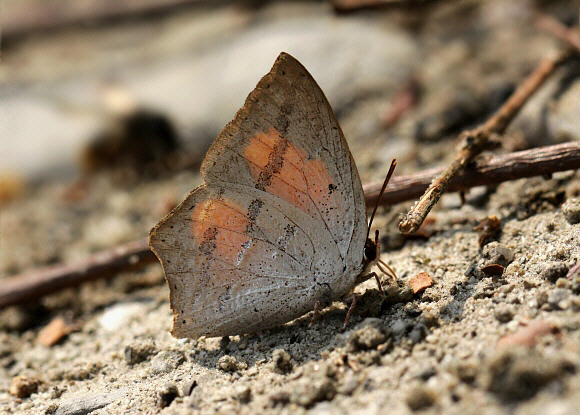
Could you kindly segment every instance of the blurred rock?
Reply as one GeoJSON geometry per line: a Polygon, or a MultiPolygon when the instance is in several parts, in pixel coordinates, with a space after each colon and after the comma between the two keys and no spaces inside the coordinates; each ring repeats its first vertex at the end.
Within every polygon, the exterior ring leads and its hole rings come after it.
{"type": "Polygon", "coordinates": [[[164,350],[161,351],[151,359],[151,366],[153,373],[158,374],[166,374],[171,372],[181,365],[186,360],[183,352],[176,350],[164,350]]]}
{"type": "Polygon", "coordinates": [[[79,394],[68,396],[62,400],[55,414],[58,415],[75,415],[88,414],[98,409],[103,408],[116,400],[120,399],[126,395],[126,391],[122,389],[108,393],[95,393],[79,394]]]}
{"type": "Polygon", "coordinates": [[[550,134],[555,142],[580,141],[580,117],[577,115],[580,114],[580,81],[578,79],[570,85],[560,98],[549,107],[547,120],[550,134]]]}
{"type": "Polygon", "coordinates": [[[155,354],[157,350],[153,342],[141,341],[138,341],[126,346],[124,352],[125,359],[128,365],[133,365],[142,362],[148,359],[151,355],[155,354]]]}
{"type": "Polygon", "coordinates": [[[131,320],[134,316],[145,313],[146,308],[145,304],[138,302],[134,302],[132,303],[123,303],[114,305],[105,310],[98,320],[101,326],[107,331],[111,331],[122,330],[131,320]]]}
{"type": "Polygon", "coordinates": [[[291,357],[285,350],[281,349],[276,349],[272,354],[273,370],[278,373],[286,373],[292,371],[293,365],[291,361],[291,357]]]}
{"type": "Polygon", "coordinates": [[[545,356],[531,349],[521,348],[503,349],[493,355],[487,363],[483,382],[487,389],[495,394],[504,401],[517,401],[531,398],[542,388],[552,381],[563,382],[566,375],[574,372],[575,368],[573,364],[562,356],[545,356]]]}
{"type": "Polygon", "coordinates": [[[385,343],[390,336],[390,332],[387,326],[383,322],[383,321],[377,318],[366,318],[364,321],[357,325],[352,333],[350,333],[347,339],[347,351],[354,352],[364,350],[374,349],[381,344],[385,343]]]}
{"type": "Polygon", "coordinates": [[[580,199],[571,198],[567,200],[561,207],[563,213],[567,221],[571,224],[575,224],[580,223],[580,199]]]}

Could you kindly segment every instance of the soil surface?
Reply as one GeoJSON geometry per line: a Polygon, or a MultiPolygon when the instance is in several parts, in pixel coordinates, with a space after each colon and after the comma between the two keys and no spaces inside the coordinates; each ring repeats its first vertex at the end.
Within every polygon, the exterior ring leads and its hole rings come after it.
{"type": "MultiPolygon", "coordinates": [[[[379,209],[373,226],[381,231],[382,259],[397,271],[397,281],[381,276],[384,298],[372,279],[355,288],[359,303],[345,330],[341,330],[349,303],[334,303],[309,327],[310,314],[271,331],[220,338],[174,339],[169,332],[172,322],[168,290],[159,263],[68,289],[27,304],[0,310],[0,414],[212,414],[216,413],[323,414],[572,414],[580,414],[580,269],[580,195],[580,172],[568,171],[545,177],[518,180],[466,192],[464,204],[458,194],[445,194],[417,236],[406,238],[397,232],[398,217],[412,202],[379,209]],[[483,236],[473,228],[495,215],[500,225],[483,236]]],[[[24,125],[34,138],[72,116],[66,111],[55,118],[40,107],[62,108],[60,91],[74,103],[88,103],[83,86],[107,75],[107,63],[118,69],[117,80],[147,116],[130,118],[156,127],[145,152],[128,135],[127,114],[73,127],[84,162],[76,171],[71,150],[42,162],[36,154],[0,178],[13,189],[2,194],[0,279],[52,264],[75,262],[89,254],[143,237],[174,206],[203,181],[197,171],[206,147],[285,47],[306,65],[328,94],[356,160],[363,183],[383,178],[393,156],[400,162],[395,174],[404,174],[450,163],[457,133],[486,119],[542,57],[553,54],[563,46],[533,25],[535,12],[550,14],[569,24],[579,21],[575,2],[554,2],[540,10],[533,2],[434,2],[418,8],[391,8],[337,16],[328,5],[301,3],[267,3],[254,7],[223,4],[215,7],[183,9],[137,22],[129,20],[90,28],[72,27],[12,41],[3,53],[4,73],[14,89],[2,96],[2,107],[23,106],[33,115],[45,114],[46,125],[24,125]],[[252,75],[243,75],[234,88],[203,85],[203,71],[194,66],[243,55],[252,75]],[[229,92],[237,96],[222,107],[211,102],[207,111],[199,108],[205,95],[180,94],[178,86],[194,84],[226,101],[229,92]],[[41,64],[64,54],[77,39],[86,45],[75,50],[79,66],[56,65],[46,73],[41,64]],[[388,128],[382,124],[404,94],[413,91],[415,104],[388,128]],[[102,147],[90,144],[96,130],[105,143],[132,143],[121,154],[99,152],[102,147]],[[143,51],[140,37],[160,40],[143,51]],[[159,106],[147,99],[149,91],[159,94],[159,106]],[[271,53],[264,51],[265,38],[274,39],[271,53]],[[365,39],[385,47],[363,49],[365,39]],[[386,61],[394,79],[382,79],[386,61]],[[170,77],[172,67],[176,84],[157,82],[170,77]],[[357,65],[363,55],[372,55],[362,67],[357,65]]],[[[580,139],[580,69],[574,60],[556,72],[525,107],[502,139],[502,152],[580,139]]],[[[13,134],[11,148],[18,148],[18,126],[29,122],[16,114],[1,135],[13,134]]],[[[34,146],[34,139],[27,137],[21,146],[34,146]]],[[[55,136],[53,149],[66,146],[55,136]]]]}

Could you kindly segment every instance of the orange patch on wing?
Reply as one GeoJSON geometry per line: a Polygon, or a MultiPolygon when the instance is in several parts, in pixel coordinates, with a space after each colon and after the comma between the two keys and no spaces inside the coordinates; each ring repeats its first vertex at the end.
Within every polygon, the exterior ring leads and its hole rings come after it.
{"type": "Polygon", "coordinates": [[[294,146],[275,129],[271,128],[268,132],[260,132],[251,137],[244,150],[244,156],[249,163],[250,172],[258,186],[263,186],[264,190],[296,206],[314,218],[333,216],[329,211],[334,210],[337,215],[344,202],[339,192],[334,192],[336,186],[322,160],[318,159],[308,160],[307,152],[294,146]]]}
{"type": "MultiPolygon", "coordinates": [[[[291,145],[285,138],[280,135],[276,129],[272,128],[267,133],[258,133],[251,137],[248,144],[244,149],[244,156],[250,163],[250,168],[253,178],[258,180],[260,173],[276,167],[275,160],[271,159],[277,150],[280,154],[279,155],[283,161],[282,169],[279,173],[274,172],[273,177],[283,177],[286,184],[306,193],[307,189],[302,169],[303,159],[306,154],[299,154],[296,148],[291,145]]],[[[270,185],[270,188],[275,187],[270,185]]]]}
{"type": "Polygon", "coordinates": [[[209,257],[217,258],[234,266],[238,265],[240,261],[240,256],[249,246],[250,237],[247,234],[247,227],[250,222],[247,216],[242,213],[244,209],[231,201],[221,200],[206,200],[195,207],[192,214],[192,236],[203,254],[209,257]]]}

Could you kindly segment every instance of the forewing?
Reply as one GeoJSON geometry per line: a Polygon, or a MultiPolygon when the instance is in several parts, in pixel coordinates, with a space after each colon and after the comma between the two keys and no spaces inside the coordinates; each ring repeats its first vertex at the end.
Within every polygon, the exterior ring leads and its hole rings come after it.
{"type": "Polygon", "coordinates": [[[303,212],[263,192],[234,185],[229,188],[213,187],[205,185],[196,189],[169,215],[152,230],[150,237],[151,246],[161,261],[170,289],[174,319],[173,334],[177,337],[219,336],[245,333],[277,326],[311,311],[322,290],[327,290],[329,285],[323,283],[326,275],[340,275],[342,265],[337,247],[328,243],[330,236],[322,224],[303,212]]]}
{"type": "Polygon", "coordinates": [[[254,91],[248,97],[244,106],[220,134],[207,154],[201,169],[204,178],[208,184],[224,182],[248,186],[279,197],[323,224],[338,247],[342,260],[349,268],[360,265],[366,234],[366,211],[360,178],[346,141],[334,114],[322,91],[312,77],[300,63],[288,54],[282,53],[269,73],[261,79],[254,91]]]}

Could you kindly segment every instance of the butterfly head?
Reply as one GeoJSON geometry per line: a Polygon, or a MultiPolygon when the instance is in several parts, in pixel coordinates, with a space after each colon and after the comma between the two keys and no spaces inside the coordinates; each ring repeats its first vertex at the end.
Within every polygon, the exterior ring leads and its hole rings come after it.
{"type": "Polygon", "coordinates": [[[380,256],[379,230],[375,230],[375,239],[367,238],[364,248],[363,255],[364,260],[367,266],[375,264],[378,260],[380,256]]]}

